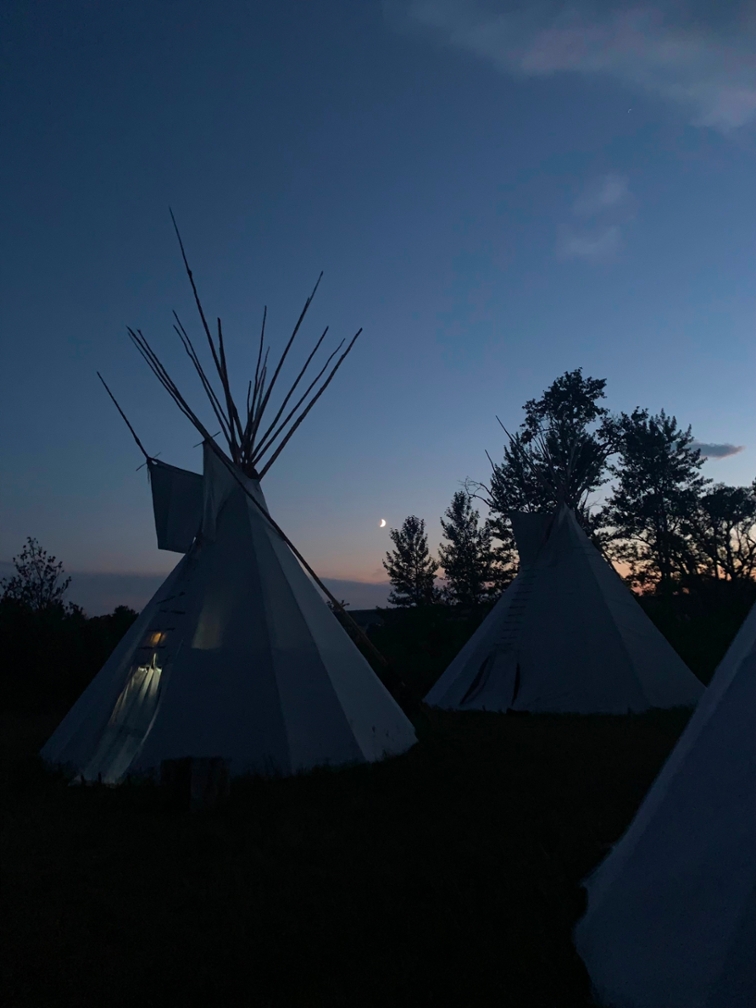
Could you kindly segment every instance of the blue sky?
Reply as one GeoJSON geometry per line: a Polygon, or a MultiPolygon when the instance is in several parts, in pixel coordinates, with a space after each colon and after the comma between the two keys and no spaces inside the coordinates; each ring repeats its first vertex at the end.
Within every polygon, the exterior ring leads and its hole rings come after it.
{"type": "Polygon", "coordinates": [[[749,4],[477,3],[467,0],[302,3],[72,2],[49,5],[9,0],[4,7],[2,314],[3,337],[0,561],[18,552],[27,534],[36,537],[74,572],[154,575],[169,570],[178,556],[156,550],[146,476],[138,453],[94,376],[102,370],[151,452],[174,464],[199,469],[198,439],[127,342],[125,325],[139,326],[200,401],[171,328],[171,309],[195,323],[167,208],[174,207],[208,311],[222,316],[241,389],[252,369],[253,342],[265,303],[274,339],[286,337],[320,269],[325,271],[307,336],[330,324],[337,339],[365,327],[353,355],[264,481],[276,518],[322,576],[349,580],[380,581],[388,530],[411,512],[425,518],[435,543],[439,517],[462,480],[487,476],[486,448],[496,457],[502,447],[496,414],[509,426],[518,424],[522,405],[567,368],[606,378],[611,409],[666,408],[706,443],[744,446],[741,452],[706,463],[708,476],[740,485],[756,476],[754,238],[756,219],[756,19],[749,4]]]}

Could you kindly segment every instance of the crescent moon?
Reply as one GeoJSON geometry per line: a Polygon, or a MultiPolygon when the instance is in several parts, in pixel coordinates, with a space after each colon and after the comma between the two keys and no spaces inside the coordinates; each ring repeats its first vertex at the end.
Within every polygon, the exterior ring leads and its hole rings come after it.
{"type": "Polygon", "coordinates": [[[381,519],[379,523],[379,527],[382,528],[386,526],[386,524],[387,524],[385,519],[381,519]]]}

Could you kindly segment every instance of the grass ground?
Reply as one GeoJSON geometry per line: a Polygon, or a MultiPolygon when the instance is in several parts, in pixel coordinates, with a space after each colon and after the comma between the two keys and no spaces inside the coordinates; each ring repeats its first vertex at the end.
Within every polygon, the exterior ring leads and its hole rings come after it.
{"type": "Polygon", "coordinates": [[[582,909],[581,879],[620,835],[688,718],[684,710],[623,717],[591,716],[432,715],[413,751],[382,764],[319,772],[293,779],[236,781],[227,806],[197,816],[166,808],[158,789],[142,785],[116,789],[71,787],[41,769],[33,755],[57,719],[9,717],[4,721],[3,946],[7,964],[5,1004],[12,1006],[276,1006],[496,1006],[559,1008],[590,1005],[587,977],[571,945],[571,930],[582,909]]]}

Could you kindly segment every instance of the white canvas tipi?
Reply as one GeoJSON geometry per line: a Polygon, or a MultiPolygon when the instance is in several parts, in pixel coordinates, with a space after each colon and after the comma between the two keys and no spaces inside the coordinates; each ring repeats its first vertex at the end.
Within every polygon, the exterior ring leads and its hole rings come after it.
{"type": "Polygon", "coordinates": [[[587,882],[588,910],[576,929],[576,946],[587,966],[600,1004],[614,1008],[751,1008],[756,1002],[756,605],[715,673],[708,689],[625,835],[587,882]]]}
{"type": "Polygon", "coordinates": [[[213,339],[205,326],[222,391],[215,393],[184,329],[181,334],[227,440],[228,451],[219,448],[176,388],[140,332],[130,335],[183,412],[191,419],[204,438],[204,471],[202,477],[148,458],[159,547],[186,553],[43,749],[45,760],[72,768],[81,778],[116,783],[128,775],[157,770],[163,761],[188,757],[225,759],[232,775],[252,772],[290,774],[320,765],[374,760],[406,750],[416,741],[412,726],[322,598],[269,513],[259,482],[290,436],[328,384],[355,340],[322,380],[335,351],[303,394],[294,394],[315,352],[310,357],[270,422],[262,423],[282,364],[299,327],[299,322],[269,383],[263,337],[244,422],[231,399],[222,335],[213,339]]]}
{"type": "Polygon", "coordinates": [[[478,629],[424,699],[427,704],[441,708],[589,713],[620,713],[695,704],[704,688],[645,614],[614,569],[603,558],[580,527],[572,510],[563,505],[553,517],[545,514],[515,514],[511,516],[520,559],[520,572],[478,629]]]}

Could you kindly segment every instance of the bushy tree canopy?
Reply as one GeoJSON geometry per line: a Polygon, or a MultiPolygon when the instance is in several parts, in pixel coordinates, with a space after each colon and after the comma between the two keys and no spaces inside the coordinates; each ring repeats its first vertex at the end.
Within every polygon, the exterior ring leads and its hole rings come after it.
{"type": "Polygon", "coordinates": [[[690,517],[689,524],[691,536],[701,570],[710,577],[735,581],[754,578],[756,574],[756,481],[752,487],[736,487],[718,483],[701,495],[697,507],[690,517]]]}
{"type": "Polygon", "coordinates": [[[682,428],[675,417],[662,411],[653,416],[644,408],[613,416],[603,404],[606,380],[584,376],[579,368],[559,376],[540,396],[524,404],[525,418],[516,433],[508,434],[501,462],[493,462],[489,485],[476,484],[477,495],[491,507],[488,523],[503,553],[514,549],[509,514],[514,511],[551,512],[563,503],[573,508],[580,523],[604,551],[630,568],[630,582],[643,590],[688,588],[706,578],[732,580],[756,577],[756,489],[714,485],[700,471],[705,460],[696,449],[691,428],[682,428]],[[612,480],[604,507],[594,495],[612,480]]]}
{"type": "Polygon", "coordinates": [[[602,518],[612,529],[612,553],[616,558],[629,564],[634,582],[641,587],[658,584],[663,591],[669,591],[688,576],[695,576],[698,569],[696,554],[690,535],[690,522],[698,507],[702,493],[709,481],[699,472],[704,460],[695,446],[692,430],[680,428],[675,417],[663,412],[652,416],[647,409],[636,409],[630,414],[622,414],[618,421],[620,444],[619,462],[612,469],[616,482],[602,518]]]}
{"type": "Polygon", "coordinates": [[[12,562],[16,570],[15,575],[0,582],[3,599],[15,602],[35,611],[40,611],[62,605],[64,596],[70,584],[70,577],[64,578],[63,565],[41,548],[37,540],[29,537],[20,555],[13,558],[12,562]]]}
{"type": "Polygon", "coordinates": [[[616,450],[616,429],[607,409],[599,403],[604,397],[605,380],[582,376],[581,368],[558,377],[539,399],[531,399],[524,405],[525,419],[504,449],[503,461],[493,466],[490,493],[493,509],[501,515],[513,510],[536,511],[550,510],[563,503],[574,509],[581,521],[587,522],[587,498],[605,481],[609,456],[616,450]]]}
{"type": "Polygon", "coordinates": [[[481,496],[491,509],[490,524],[504,551],[511,551],[513,546],[509,514],[513,511],[539,512],[552,511],[563,503],[574,509],[583,527],[593,535],[598,522],[589,507],[589,497],[606,482],[608,474],[608,463],[618,444],[616,424],[601,401],[605,398],[605,380],[584,376],[579,368],[557,378],[540,398],[528,400],[524,406],[525,417],[517,432],[507,435],[502,461],[493,464],[489,486],[480,486],[481,496]]]}

